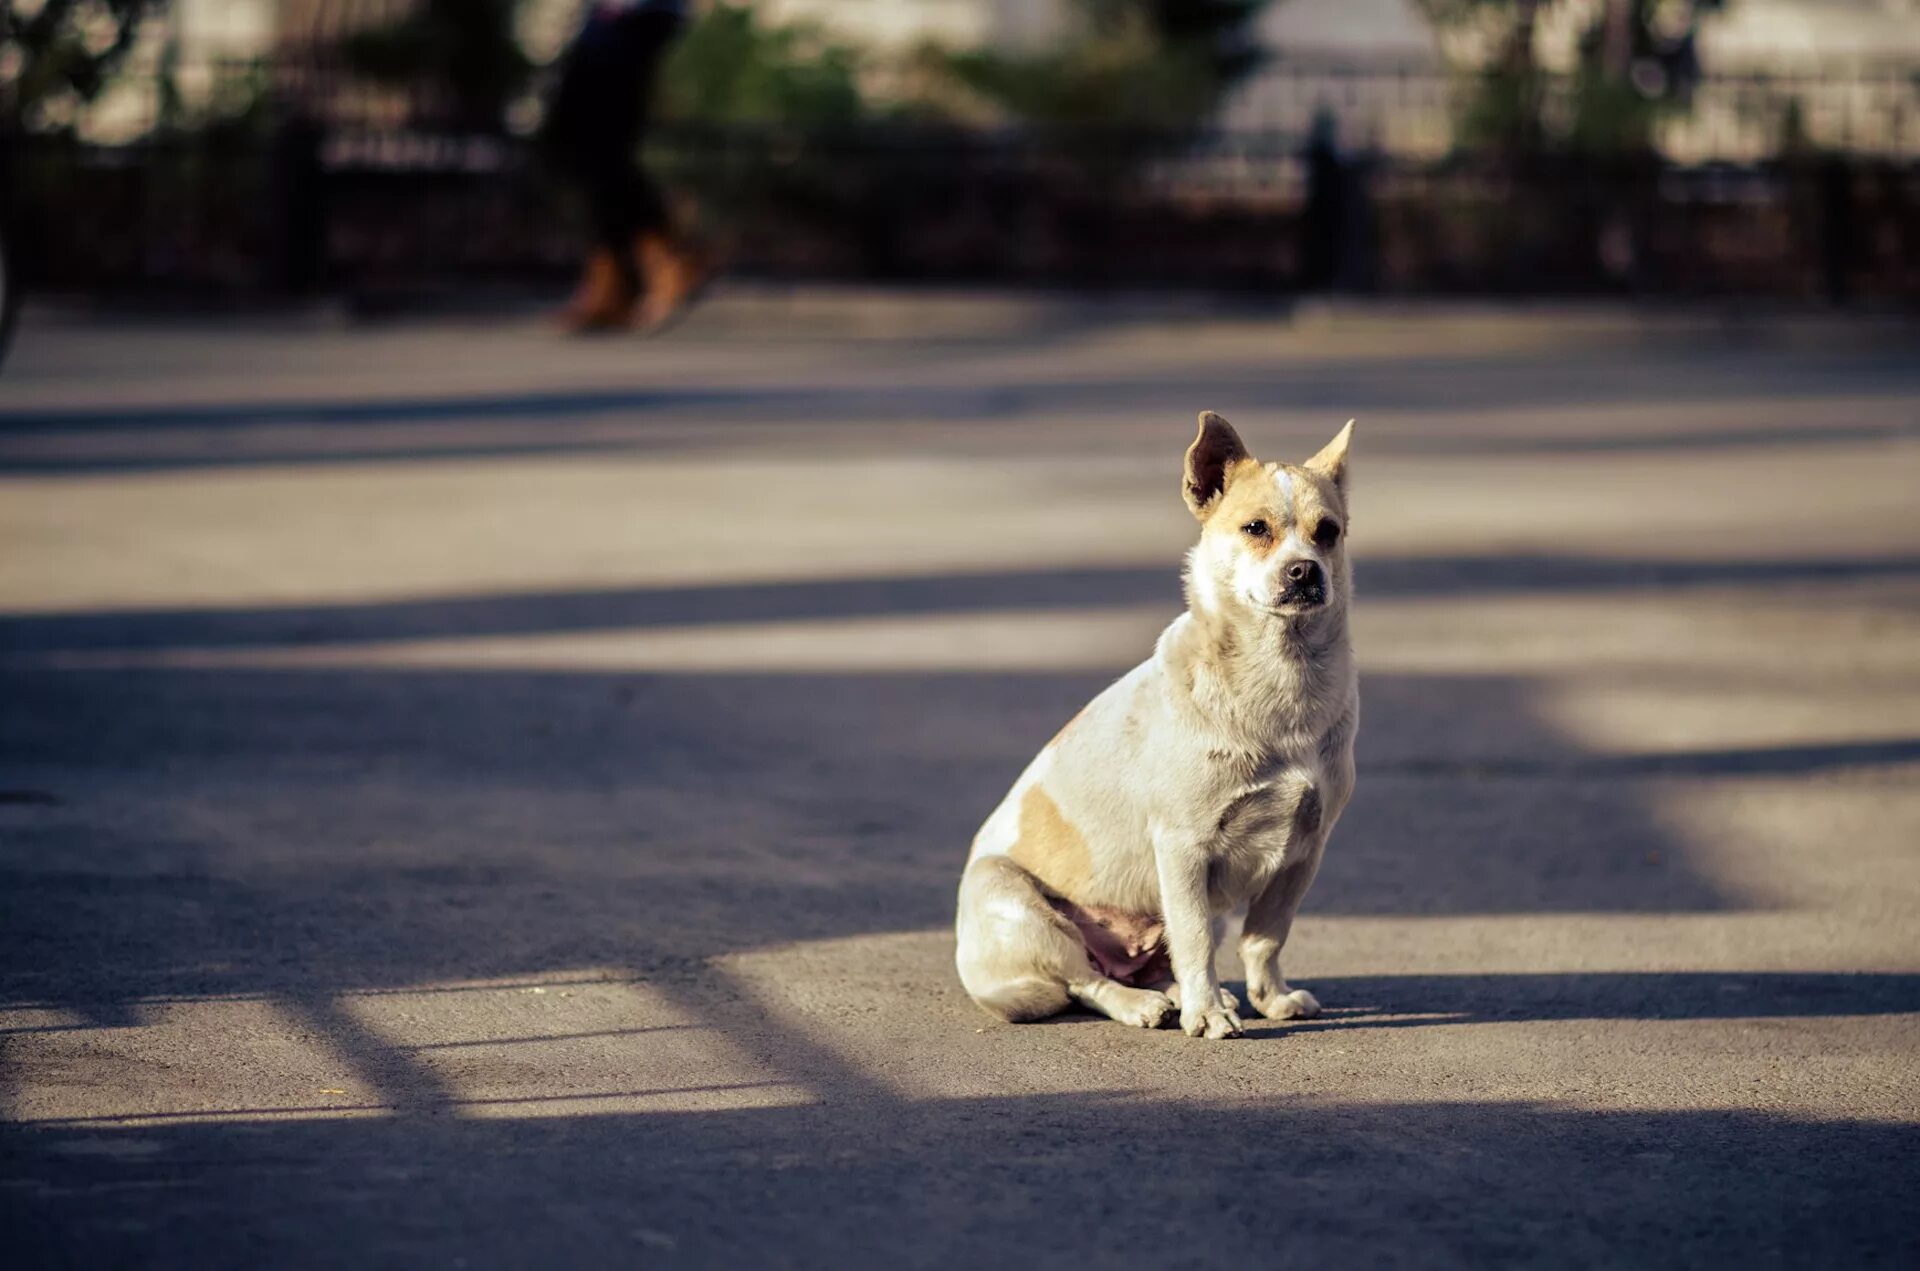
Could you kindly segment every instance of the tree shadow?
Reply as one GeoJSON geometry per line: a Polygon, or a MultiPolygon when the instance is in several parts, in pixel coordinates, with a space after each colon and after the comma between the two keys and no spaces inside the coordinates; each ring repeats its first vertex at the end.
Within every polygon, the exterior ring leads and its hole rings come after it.
{"type": "Polygon", "coordinates": [[[494,1120],[400,1114],[366,1119],[244,1124],[152,1124],[106,1133],[86,1127],[0,1128],[1,1204],[16,1265],[334,1267],[346,1262],[486,1268],[668,1262],[690,1266],[1104,1266],[1150,1258],[1175,1266],[1222,1265],[1255,1256],[1275,1266],[1478,1266],[1544,1263],[1632,1268],[1906,1266],[1920,1253],[1920,1227],[1910,1203],[1920,1153],[1911,1127],[1740,1111],[1585,1111],[1508,1102],[1377,1105],[1302,1099],[1219,1105],[1080,1095],[1013,1096],[884,1104],[833,1102],[772,1109],[494,1120]]]}
{"type": "MultiPolygon", "coordinates": [[[[759,945],[946,926],[957,872],[974,829],[1033,750],[1107,678],[1093,674],[658,674],[153,669],[0,673],[8,714],[0,763],[43,799],[0,808],[0,990],[123,1023],[132,1000],[152,994],[312,993],[602,965],[634,965],[642,975],[759,945]]],[[[1916,742],[1664,755],[1637,764],[1589,754],[1539,721],[1532,682],[1517,678],[1373,675],[1367,680],[1361,787],[1308,905],[1312,914],[1710,912],[1768,902],[1728,890],[1648,817],[1632,782],[1669,773],[1728,779],[1915,759],[1916,742]],[[1497,738],[1492,775],[1456,767],[1497,738]]]]}
{"type": "Polygon", "coordinates": [[[1102,375],[1029,375],[998,362],[989,376],[951,365],[903,382],[850,382],[754,386],[727,382],[376,396],[334,395],[181,405],[166,401],[0,409],[0,473],[48,475],[258,466],[636,453],[710,445],[714,429],[831,423],[872,439],[909,421],[953,426],[1047,421],[1050,442],[1066,450],[1086,442],[1075,422],[1097,419],[1104,437],[1114,416],[1189,419],[1196,402],[1224,403],[1239,411],[1332,417],[1612,406],[1656,402],[1665,407],[1760,398],[1776,402],[1837,397],[1870,403],[1864,418],[1768,424],[1712,424],[1689,428],[1565,430],[1386,429],[1369,437],[1369,453],[1383,455],[1593,455],[1867,444],[1911,438],[1913,425],[1891,409],[1915,390],[1912,367],[1895,350],[1867,347],[1780,357],[1770,349],[1566,350],[1556,359],[1537,352],[1276,363],[1251,372],[1240,362],[1148,374],[1102,365],[1102,375]],[[689,418],[701,421],[698,431],[675,431],[689,418]]]}
{"type": "MultiPolygon", "coordinates": [[[[1537,351],[1270,363],[1255,370],[1199,364],[1190,376],[1122,370],[1091,378],[926,377],[905,382],[850,382],[822,385],[681,384],[355,397],[274,398],[186,405],[149,402],[0,409],[0,434],[99,429],[214,428],[286,424],[362,427],[404,423],[559,419],[669,412],[709,419],[745,418],[874,421],[956,418],[983,419],[1066,410],[1164,407],[1183,416],[1191,413],[1195,394],[1258,406],[1282,404],[1290,411],[1393,411],[1712,400],[1728,397],[1868,396],[1911,390],[1913,375],[1901,349],[1865,348],[1782,359],[1767,350],[1704,352],[1694,349],[1586,353],[1542,360],[1537,351]],[[1641,373],[1622,374],[1623,363],[1641,373]]],[[[1728,430],[1723,440],[1735,446],[1756,439],[1753,430],[1728,430]]]]}
{"type": "MultiPolygon", "coordinates": [[[[437,638],[550,634],[787,621],[1013,611],[1053,612],[1094,607],[1163,606],[1170,619],[1180,606],[1180,576],[1166,561],[753,582],[490,593],[388,601],[230,608],[130,609],[0,616],[0,654],[226,648],[266,645],[334,646],[437,638]]],[[[1700,588],[1910,580],[1920,577],[1920,555],[1830,556],[1814,559],[1711,560],[1502,553],[1368,557],[1362,580],[1365,599],[1417,599],[1530,594],[1567,595],[1629,590],[1663,593],[1700,588]]]]}
{"type": "MultiPolygon", "coordinates": [[[[71,1029],[140,1027],[154,998],[265,997],[336,1051],[375,1092],[363,1120],[294,1124],[5,1127],[0,1163],[29,1262],[278,1265],[467,1258],[474,1266],[617,1259],[664,1239],[693,1260],[815,1264],[858,1251],[900,1265],[1110,1260],[1166,1247],[1206,1262],[1271,1228],[1276,1202],[1326,1220],[1290,1219],[1284,1257],[1475,1262],[1561,1251],[1570,1189],[1579,1188],[1585,1260],[1677,1266],[1718,1254],[1785,1262],[1893,1255],[1911,1247],[1912,1136],[1892,1127],[1730,1114],[1577,1113],[1498,1104],[1200,1106],[1068,1096],[909,1100],[775,1022],[776,1069],[817,1093],[818,1107],[483,1122],[435,1071],[339,1004],[343,993],[617,966],[696,1016],[728,990],[715,960],[772,946],[945,928],[970,834],[1033,751],[1109,677],[1105,673],[655,674],[185,668],[54,670],[0,663],[0,763],[23,798],[0,803],[0,1003],[63,1012],[71,1029]]],[[[1724,911],[1768,902],[1728,888],[1653,820],[1634,784],[1644,778],[1730,779],[1915,759],[1913,740],[1659,758],[1594,755],[1544,721],[1537,684],[1518,676],[1368,676],[1360,796],[1343,822],[1307,912],[1363,915],[1724,911]]],[[[985,608],[1077,586],[1058,575],[1017,573],[949,579],[415,602],[296,613],[315,639],[344,642],[446,633],[985,608]]],[[[1915,976],[1351,976],[1315,985],[1354,1009],[1484,1020],[1875,1014],[1915,1010],[1915,976]]],[[[256,611],[10,618],[15,653],[280,641],[287,613],[256,611]]],[[[1168,587],[1165,574],[1119,571],[1081,582],[1080,603],[1168,587]]],[[[1404,1026],[1351,1013],[1283,1030],[1404,1026]]],[[[1573,585],[1609,585],[1619,574],[1572,569],[1573,585]]]]}
{"type": "MultiPolygon", "coordinates": [[[[1106,672],[725,674],[232,668],[41,669],[41,657],[107,650],[219,649],[1031,608],[1174,604],[1169,570],[1117,567],[473,597],[331,606],[30,615],[0,620],[1,761],[13,775],[0,810],[0,947],[7,955],[0,985],[113,1018],[141,994],[311,989],[310,958],[325,954],[324,992],[594,964],[653,966],[777,942],[945,926],[958,868],[974,829],[1033,751],[1111,677],[1106,672]]],[[[1361,787],[1310,901],[1310,912],[1346,914],[1704,912],[1769,903],[1702,874],[1633,793],[1638,781],[1792,775],[1915,762],[1920,738],[1889,738],[1767,748],[1596,755],[1544,721],[1538,683],[1521,676],[1367,675],[1361,787]]],[[[1388,596],[1777,581],[1793,562],[1600,561],[1502,557],[1368,562],[1369,594],[1388,596]]],[[[1920,561],[1821,561],[1824,573],[1903,577],[1920,561]]]]}
{"type": "MultiPolygon", "coordinates": [[[[1268,1023],[1243,1010],[1250,1037],[1278,1040],[1290,1034],[1549,1020],[1696,1020],[1837,1017],[1920,1014],[1920,973],[1688,972],[1502,973],[1463,975],[1315,976],[1308,987],[1332,1006],[1316,1019],[1268,1023]]],[[[1042,1027],[1108,1023],[1107,1018],[1078,1007],[1040,1022],[1042,1027]]],[[[1245,982],[1230,980],[1225,984],[1247,1005],[1245,982]]]]}
{"type": "Polygon", "coordinates": [[[1287,1023],[1288,1032],[1531,1020],[1693,1020],[1851,1016],[1920,1013],[1920,974],[1767,972],[1609,972],[1571,973],[1316,977],[1313,988],[1341,1008],[1320,1020],[1287,1023]],[[1430,1019],[1398,1019],[1412,1014],[1430,1019]]]}

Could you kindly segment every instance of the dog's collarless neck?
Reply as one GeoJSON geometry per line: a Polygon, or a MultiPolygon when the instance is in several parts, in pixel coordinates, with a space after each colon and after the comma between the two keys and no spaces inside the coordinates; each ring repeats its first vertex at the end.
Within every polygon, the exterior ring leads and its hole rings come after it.
{"type": "Polygon", "coordinates": [[[1186,629],[1172,654],[1183,667],[1179,677],[1194,708],[1213,721],[1215,727],[1252,751],[1269,751],[1276,739],[1295,739],[1322,731],[1320,724],[1330,724],[1350,694],[1352,665],[1346,613],[1324,613],[1287,621],[1252,615],[1238,622],[1232,616],[1190,608],[1186,629]]]}

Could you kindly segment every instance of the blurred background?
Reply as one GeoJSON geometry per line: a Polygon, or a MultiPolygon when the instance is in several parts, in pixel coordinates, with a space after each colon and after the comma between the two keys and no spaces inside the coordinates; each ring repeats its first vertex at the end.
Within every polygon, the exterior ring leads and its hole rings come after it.
{"type": "MultiPolygon", "coordinates": [[[[738,277],[1305,291],[1723,296],[1904,306],[1920,296],[1920,14],[1911,0],[718,0],[697,9],[666,70],[648,161],[738,277]]],[[[324,292],[372,303],[561,285],[576,256],[568,216],[529,154],[555,58],[580,20],[580,0],[7,0],[0,97],[18,268],[28,285],[52,292],[227,298],[324,292]]]]}
{"type": "Polygon", "coordinates": [[[645,162],[729,274],[684,324],[657,338],[561,339],[549,317],[582,256],[578,219],[539,161],[542,112],[582,7],[568,0],[0,0],[5,173],[14,263],[36,288],[0,382],[0,1230],[7,1267],[902,1267],[1206,1265],[1662,1268],[1920,1266],[1920,321],[1920,0],[779,0],[698,5],[666,64],[645,162]],[[1001,1028],[968,1001],[952,972],[953,893],[972,833],[1046,739],[1146,651],[1182,604],[1180,462],[1201,408],[1227,414],[1262,458],[1300,462],[1356,416],[1352,535],[1364,701],[1359,782],[1286,954],[1329,1013],[1220,1047],[1091,1020],[1001,1028]]]}

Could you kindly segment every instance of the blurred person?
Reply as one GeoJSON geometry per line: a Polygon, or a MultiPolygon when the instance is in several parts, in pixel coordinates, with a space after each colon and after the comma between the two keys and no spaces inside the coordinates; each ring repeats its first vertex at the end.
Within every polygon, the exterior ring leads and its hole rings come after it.
{"type": "Polygon", "coordinates": [[[1302,215],[1302,247],[1298,278],[1301,290],[1318,292],[1332,289],[1339,280],[1347,217],[1345,167],[1337,145],[1337,120],[1325,108],[1315,111],[1305,154],[1306,197],[1302,215]]]}
{"type": "Polygon", "coordinates": [[[1322,108],[1313,117],[1308,144],[1302,156],[1306,178],[1306,198],[1301,220],[1301,251],[1297,280],[1303,291],[1370,291],[1375,283],[1374,256],[1375,225],[1370,192],[1370,161],[1364,154],[1341,149],[1338,118],[1330,111],[1322,108]]]}
{"type": "Polygon", "coordinates": [[[581,333],[624,329],[633,323],[637,304],[642,327],[658,330],[683,312],[711,272],[703,255],[676,229],[660,191],[639,166],[638,153],[657,74],[668,49],[686,22],[689,0],[590,0],[582,27],[564,55],[545,125],[545,143],[558,171],[586,202],[591,239],[582,279],[562,318],[568,330],[581,333]]]}

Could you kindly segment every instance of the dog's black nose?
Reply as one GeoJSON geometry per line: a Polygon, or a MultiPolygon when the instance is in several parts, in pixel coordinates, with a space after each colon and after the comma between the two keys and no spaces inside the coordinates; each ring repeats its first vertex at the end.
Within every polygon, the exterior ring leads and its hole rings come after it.
{"type": "Polygon", "coordinates": [[[1305,560],[1298,560],[1286,565],[1284,573],[1290,583],[1298,585],[1310,585],[1319,581],[1320,568],[1316,562],[1305,560]]]}

